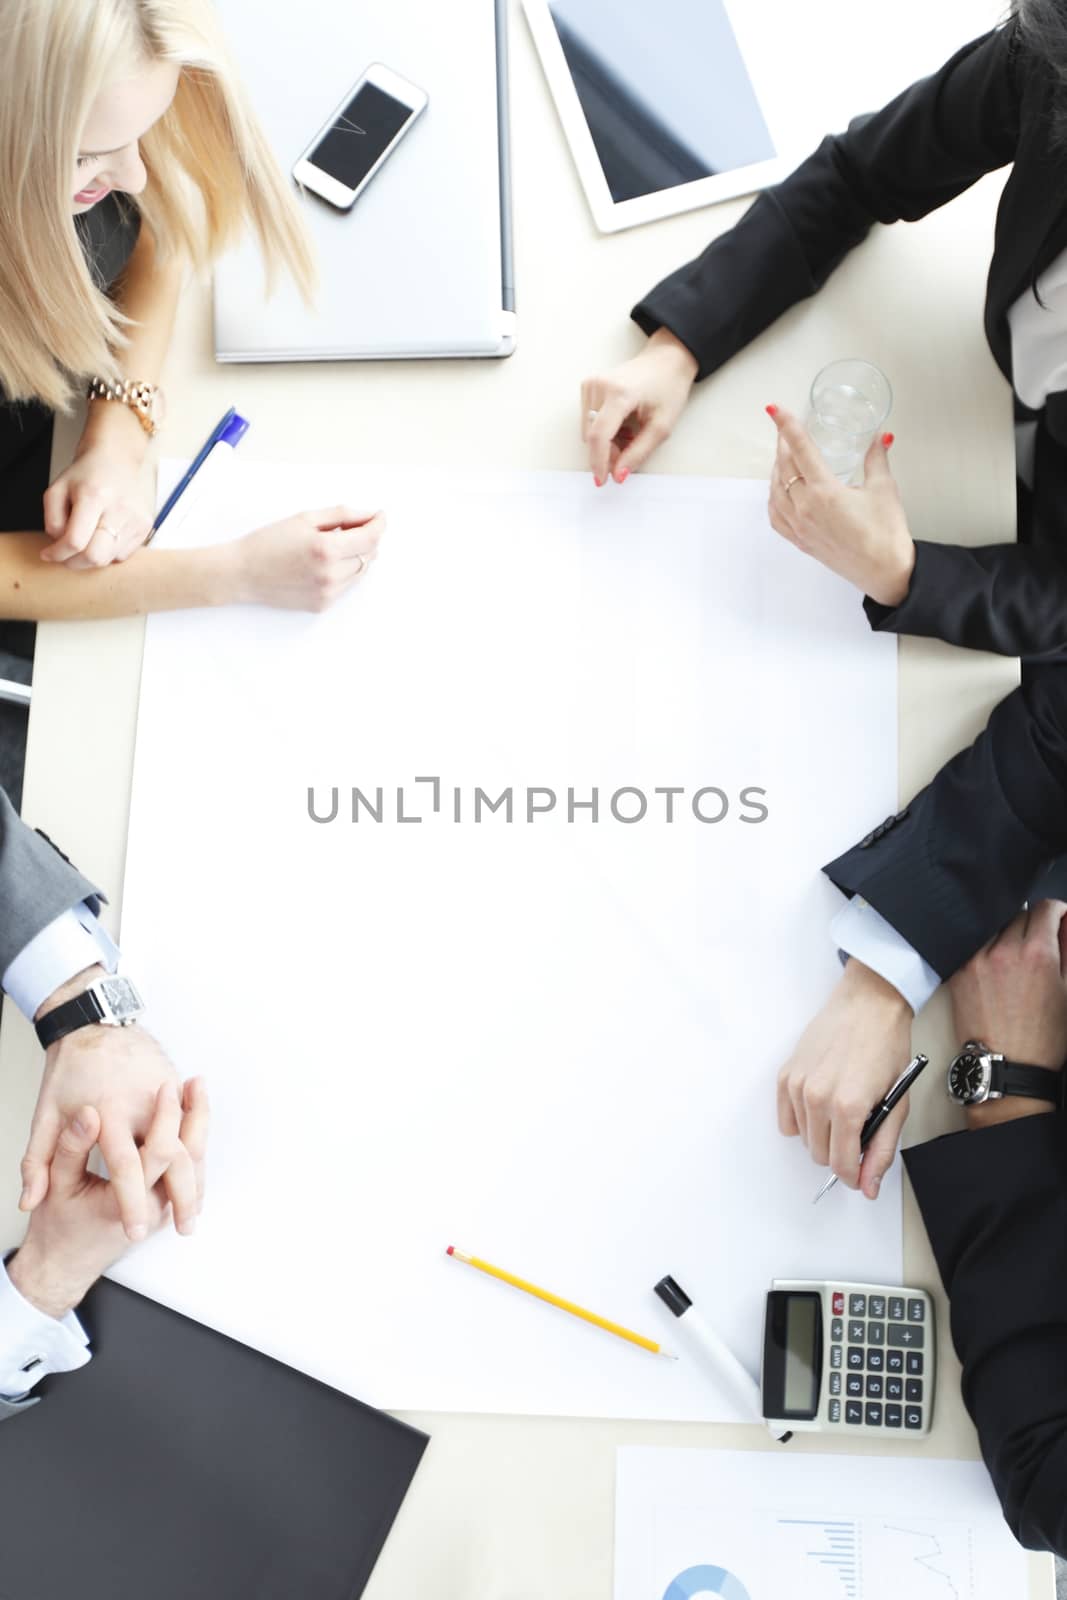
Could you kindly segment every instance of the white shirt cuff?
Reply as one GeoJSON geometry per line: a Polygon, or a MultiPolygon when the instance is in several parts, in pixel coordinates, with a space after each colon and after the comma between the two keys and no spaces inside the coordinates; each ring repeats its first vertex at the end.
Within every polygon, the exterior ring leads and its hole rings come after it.
{"type": "Polygon", "coordinates": [[[831,934],[843,958],[851,956],[875,972],[898,991],[917,1015],[941,985],[941,978],[876,909],[857,895],[832,920],[831,934]]]}
{"type": "Polygon", "coordinates": [[[48,925],[18,954],[3,973],[0,985],[27,1018],[32,1019],[42,1003],[58,988],[80,972],[98,963],[111,973],[116,970],[120,956],[119,949],[85,902],[81,902],[48,925]]]}
{"type": "Polygon", "coordinates": [[[26,1301],[11,1282],[4,1265],[0,1263],[0,1396],[9,1400],[20,1399],[45,1376],[51,1373],[75,1370],[87,1364],[91,1358],[87,1335],[73,1312],[68,1312],[61,1320],[50,1317],[26,1301]]]}

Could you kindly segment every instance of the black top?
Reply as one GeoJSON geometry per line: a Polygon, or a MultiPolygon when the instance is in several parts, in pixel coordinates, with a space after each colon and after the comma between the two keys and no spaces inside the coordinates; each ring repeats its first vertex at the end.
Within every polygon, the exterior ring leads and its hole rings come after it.
{"type": "MultiPolygon", "coordinates": [[[[760,195],[738,225],[716,240],[694,261],[670,275],[635,308],[632,316],[647,333],[666,326],[693,352],[701,379],[714,371],[797,301],[815,292],[875,224],[918,219],[954,198],[988,172],[1013,164],[999,207],[985,309],[985,330],[995,361],[1007,379],[1013,378],[1008,310],[1067,246],[1067,152],[1054,149],[1049,110],[1054,93],[1063,94],[1048,64],[1030,53],[1014,20],[962,48],[939,72],[913,85],[879,112],[855,119],[844,134],[827,137],[814,154],[783,182],[760,195]]],[[[1027,657],[1067,656],[1067,395],[1066,391],[1051,395],[1039,415],[1017,402],[1018,415],[1039,421],[1029,548],[1012,543],[976,549],[920,542],[909,596],[895,611],[867,603],[874,626],[1027,657]]]]}
{"type": "Polygon", "coordinates": [[[100,287],[109,290],[124,269],[139,237],[141,220],[137,206],[128,196],[113,191],[88,211],[75,215],[74,222],[87,260],[100,287]]]}

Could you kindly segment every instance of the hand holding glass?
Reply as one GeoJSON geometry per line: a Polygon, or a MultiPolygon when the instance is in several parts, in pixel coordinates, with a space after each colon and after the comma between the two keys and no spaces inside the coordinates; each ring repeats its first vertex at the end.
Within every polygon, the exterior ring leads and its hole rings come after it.
{"type": "Polygon", "coordinates": [[[820,371],[812,385],[807,426],[810,433],[835,477],[847,484],[857,482],[867,450],[889,417],[892,404],[892,392],[886,376],[870,362],[854,359],[834,362],[820,371]]]}

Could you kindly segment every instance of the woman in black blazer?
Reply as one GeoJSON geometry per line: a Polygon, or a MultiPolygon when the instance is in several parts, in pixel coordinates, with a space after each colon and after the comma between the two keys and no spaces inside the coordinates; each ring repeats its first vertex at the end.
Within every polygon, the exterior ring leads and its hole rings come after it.
{"type": "MultiPolygon", "coordinates": [[[[1067,92],[1056,63],[1067,63],[1067,2],[1022,0],[1008,23],[965,46],[936,74],[912,86],[877,114],[855,118],[846,133],[830,137],[784,182],[760,194],[741,222],[651,291],[631,313],[651,341],[637,358],[583,386],[583,410],[594,475],[622,480],[671,432],[694,384],[718,369],[794,303],[814,293],[875,224],[918,219],[954,198],[988,172],[1013,164],[1000,204],[985,309],[986,336],[1001,372],[1013,380],[1013,338],[1008,316],[1054,263],[1067,246],[1067,92]]],[[[960,645],[1049,660],[1067,652],[1067,367],[1057,376],[1051,351],[1047,368],[1016,400],[1016,415],[1034,455],[1019,496],[1021,540],[979,549],[915,541],[910,582],[894,605],[866,604],[873,626],[895,632],[934,636],[960,645]],[[1052,391],[1034,394],[1047,377],[1052,391]]],[[[866,509],[873,543],[894,506],[884,494],[866,509]]],[[[1067,330],[1067,301],[1047,311],[1049,341],[1067,330]]],[[[829,515],[861,515],[854,492],[842,490],[829,515]]]]}
{"type": "MultiPolygon", "coordinates": [[[[869,563],[867,610],[873,626],[1015,655],[1044,665],[996,709],[987,730],[902,811],[825,869],[843,892],[864,897],[942,979],[949,977],[1008,922],[1056,857],[1067,851],[1067,663],[1067,599],[1067,363],[1057,372],[1056,344],[1067,332],[1067,0],[1020,0],[1007,23],[961,49],[940,71],[823,145],[783,183],[761,194],[739,224],[653,290],[632,312],[650,340],[640,356],[583,387],[585,427],[595,475],[623,480],[670,432],[695,382],[715,370],[798,300],[815,292],[876,221],[915,220],[950,200],[987,172],[1013,165],[999,207],[985,312],[986,335],[998,365],[1014,386],[1021,443],[1020,540],[978,549],[911,541],[878,443],[870,456],[871,480],[861,491],[830,484],[817,498],[799,483],[786,503],[779,459],[771,502],[774,518],[805,517],[808,547],[845,530],[862,538],[866,551],[896,550],[902,522],[910,569],[898,593],[880,592],[899,581],[895,564],[869,563]]],[[[873,1198],[892,1156],[905,1107],[882,1129],[860,1172],[857,1105],[871,1105],[901,1067],[912,1011],[890,985],[853,959],[840,989],[803,1038],[779,1080],[782,1131],[801,1132],[817,1158],[873,1198]]]]}

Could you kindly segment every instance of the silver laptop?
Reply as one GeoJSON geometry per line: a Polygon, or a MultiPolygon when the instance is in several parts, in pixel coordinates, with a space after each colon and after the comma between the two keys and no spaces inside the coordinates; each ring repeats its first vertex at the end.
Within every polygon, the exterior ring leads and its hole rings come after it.
{"type": "Polygon", "coordinates": [[[293,283],[284,278],[268,300],[259,253],[250,239],[219,263],[214,277],[215,347],[219,362],[507,356],[516,346],[508,138],[506,0],[301,0],[300,5],[264,7],[263,0],[216,0],[234,55],[285,173],[369,64],[380,61],[428,92],[427,108],[347,214],[309,194],[299,197],[317,252],[321,284],[315,311],[308,311],[293,283]]]}

